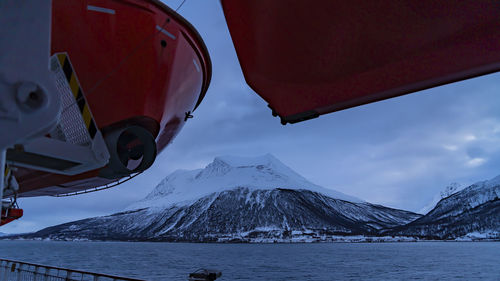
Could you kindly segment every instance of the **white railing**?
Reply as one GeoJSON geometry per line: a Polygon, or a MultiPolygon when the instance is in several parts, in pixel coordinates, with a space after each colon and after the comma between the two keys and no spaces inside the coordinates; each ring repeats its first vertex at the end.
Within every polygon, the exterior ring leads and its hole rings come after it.
{"type": "Polygon", "coordinates": [[[145,280],[96,273],[83,271],[51,266],[47,266],[36,264],[17,261],[4,259],[0,259],[0,281],[109,281],[143,281],[145,280]]]}

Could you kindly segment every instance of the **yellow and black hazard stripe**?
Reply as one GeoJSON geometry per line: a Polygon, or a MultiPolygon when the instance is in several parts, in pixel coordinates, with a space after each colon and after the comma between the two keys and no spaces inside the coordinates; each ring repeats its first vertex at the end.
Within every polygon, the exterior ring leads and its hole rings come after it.
{"type": "Polygon", "coordinates": [[[93,140],[97,132],[97,128],[92,116],[88,105],[82,91],[77,78],[75,72],[69,59],[66,53],[60,53],[56,55],[61,66],[68,83],[78,106],[83,119],[90,136],[93,140]]]}

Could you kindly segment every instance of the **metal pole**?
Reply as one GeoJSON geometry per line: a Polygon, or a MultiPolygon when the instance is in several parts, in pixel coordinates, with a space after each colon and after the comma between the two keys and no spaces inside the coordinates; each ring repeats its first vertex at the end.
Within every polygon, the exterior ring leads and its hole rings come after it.
{"type": "Polygon", "coordinates": [[[49,268],[45,268],[44,278],[43,281],[47,281],[49,277],[50,270],[49,268]]]}
{"type": "Polygon", "coordinates": [[[40,273],[39,270],[40,272],[40,268],[39,266],[35,266],[34,273],[34,280],[36,281],[37,279],[38,274],[40,273]]]}
{"type": "Polygon", "coordinates": [[[24,269],[25,265],[23,264],[19,264],[18,268],[17,269],[17,281],[21,281],[22,275],[22,273],[24,269]]]}
{"type": "MultiPolygon", "coordinates": [[[[2,148],[0,152],[0,205],[3,198],[3,191],[5,187],[4,185],[5,181],[5,174],[6,156],[6,150],[2,148]]],[[[1,206],[0,208],[1,210],[1,206]]]]}
{"type": "Polygon", "coordinates": [[[9,280],[7,279],[8,277],[10,264],[11,263],[7,261],[5,265],[5,269],[4,273],[3,280],[9,280]]]}
{"type": "Polygon", "coordinates": [[[1,260],[0,261],[0,275],[1,277],[3,273],[7,270],[7,266],[5,261],[1,260]]]}

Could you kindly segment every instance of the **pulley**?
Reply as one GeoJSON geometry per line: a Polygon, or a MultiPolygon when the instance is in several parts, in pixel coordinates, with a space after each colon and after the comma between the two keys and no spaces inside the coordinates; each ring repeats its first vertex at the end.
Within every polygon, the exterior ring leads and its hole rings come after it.
{"type": "Polygon", "coordinates": [[[103,177],[113,179],[120,178],[135,173],[144,171],[152,165],[156,157],[156,143],[152,134],[146,129],[140,126],[130,126],[115,130],[109,133],[104,137],[110,154],[110,159],[108,165],[100,171],[100,176],[103,177]]]}

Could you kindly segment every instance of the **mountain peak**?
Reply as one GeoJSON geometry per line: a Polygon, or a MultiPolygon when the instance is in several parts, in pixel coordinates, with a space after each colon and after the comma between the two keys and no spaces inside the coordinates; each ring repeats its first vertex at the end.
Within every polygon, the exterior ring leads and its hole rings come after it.
{"type": "Polygon", "coordinates": [[[228,156],[221,156],[217,157],[202,170],[194,178],[199,179],[215,177],[223,177],[232,170],[239,169],[255,169],[261,171],[266,169],[267,171],[274,170],[286,174],[293,174],[300,177],[300,176],[290,169],[271,154],[265,154],[265,155],[254,157],[228,156]]]}
{"type": "Polygon", "coordinates": [[[246,173],[256,173],[255,179],[257,174],[261,177],[265,178],[272,174],[275,176],[283,176],[287,178],[291,177],[302,182],[309,182],[304,178],[283,163],[271,154],[268,153],[263,155],[254,157],[233,156],[229,155],[215,157],[213,161],[209,164],[197,175],[197,179],[209,177],[220,177],[225,175],[231,171],[241,171],[246,170],[246,173]]]}
{"type": "Polygon", "coordinates": [[[254,157],[230,156],[229,155],[216,157],[212,163],[218,162],[222,162],[232,167],[258,166],[260,165],[265,166],[273,166],[271,165],[280,166],[285,166],[284,164],[271,154],[269,153],[263,155],[254,157]]]}
{"type": "Polygon", "coordinates": [[[270,190],[278,188],[289,189],[303,189],[318,192],[334,198],[355,202],[363,202],[362,200],[339,192],[334,190],[321,187],[310,182],[287,166],[271,154],[254,157],[224,156],[217,157],[203,169],[188,171],[183,170],[174,172],[161,181],[151,193],[144,199],[128,207],[129,210],[147,207],[157,207],[166,206],[174,204],[186,204],[209,194],[215,193],[242,187],[252,190],[270,190]]]}
{"type": "Polygon", "coordinates": [[[484,186],[488,188],[495,187],[500,185],[500,175],[498,176],[497,176],[491,179],[486,181],[484,185],[484,186]]]}

